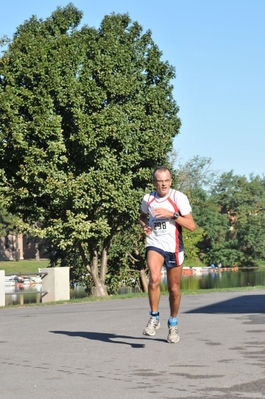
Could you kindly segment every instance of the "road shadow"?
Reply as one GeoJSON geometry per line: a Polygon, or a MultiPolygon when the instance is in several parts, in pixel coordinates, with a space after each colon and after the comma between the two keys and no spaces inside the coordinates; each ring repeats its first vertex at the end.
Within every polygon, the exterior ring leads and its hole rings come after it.
{"type": "Polygon", "coordinates": [[[218,313],[227,314],[238,314],[265,313],[265,295],[242,295],[242,296],[224,301],[223,301],[194,309],[183,313],[195,313],[214,314],[218,313]]]}
{"type": "Polygon", "coordinates": [[[50,333],[57,334],[66,335],[70,337],[79,337],[91,340],[99,341],[108,343],[117,344],[122,344],[131,346],[133,348],[145,348],[145,344],[141,343],[136,343],[126,342],[126,340],[143,340],[154,341],[167,342],[166,340],[149,337],[139,337],[113,334],[111,333],[92,332],[86,331],[65,331],[59,330],[57,331],[50,331],[50,333]]]}

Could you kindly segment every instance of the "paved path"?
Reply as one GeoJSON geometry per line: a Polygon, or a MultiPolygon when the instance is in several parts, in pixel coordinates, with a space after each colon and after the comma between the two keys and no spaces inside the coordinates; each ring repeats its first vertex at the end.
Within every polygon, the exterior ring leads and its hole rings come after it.
{"type": "Polygon", "coordinates": [[[154,338],[142,336],[141,333],[148,319],[148,298],[140,298],[59,305],[0,309],[0,399],[124,399],[155,399],[195,398],[228,399],[239,398],[248,399],[265,398],[265,292],[261,290],[249,291],[188,295],[182,297],[181,310],[179,316],[181,341],[177,344],[166,343],[168,308],[168,297],[162,297],[160,310],[161,318],[161,327],[154,338]]]}

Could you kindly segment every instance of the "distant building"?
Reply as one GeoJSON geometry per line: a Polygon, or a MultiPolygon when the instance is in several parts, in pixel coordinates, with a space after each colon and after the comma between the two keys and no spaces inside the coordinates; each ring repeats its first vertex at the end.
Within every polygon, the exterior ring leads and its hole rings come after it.
{"type": "Polygon", "coordinates": [[[45,254],[45,249],[39,249],[44,246],[39,244],[41,244],[40,240],[27,240],[21,233],[16,235],[9,235],[4,237],[0,237],[0,260],[14,260],[33,259],[37,260],[41,258],[46,257],[45,254]]]}

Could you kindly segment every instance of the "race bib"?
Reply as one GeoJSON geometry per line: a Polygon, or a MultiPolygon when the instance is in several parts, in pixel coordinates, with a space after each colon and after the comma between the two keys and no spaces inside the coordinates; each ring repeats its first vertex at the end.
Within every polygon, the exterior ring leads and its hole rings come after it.
{"type": "Polygon", "coordinates": [[[160,235],[167,234],[168,230],[168,219],[158,219],[153,221],[153,230],[156,235],[160,235]]]}

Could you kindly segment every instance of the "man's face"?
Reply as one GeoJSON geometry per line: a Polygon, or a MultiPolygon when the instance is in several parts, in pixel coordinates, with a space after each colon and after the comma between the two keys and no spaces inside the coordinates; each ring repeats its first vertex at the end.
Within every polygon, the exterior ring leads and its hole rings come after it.
{"type": "Polygon", "coordinates": [[[153,180],[153,184],[159,196],[162,197],[166,196],[169,192],[172,181],[169,171],[156,171],[155,176],[156,179],[153,180]]]}

